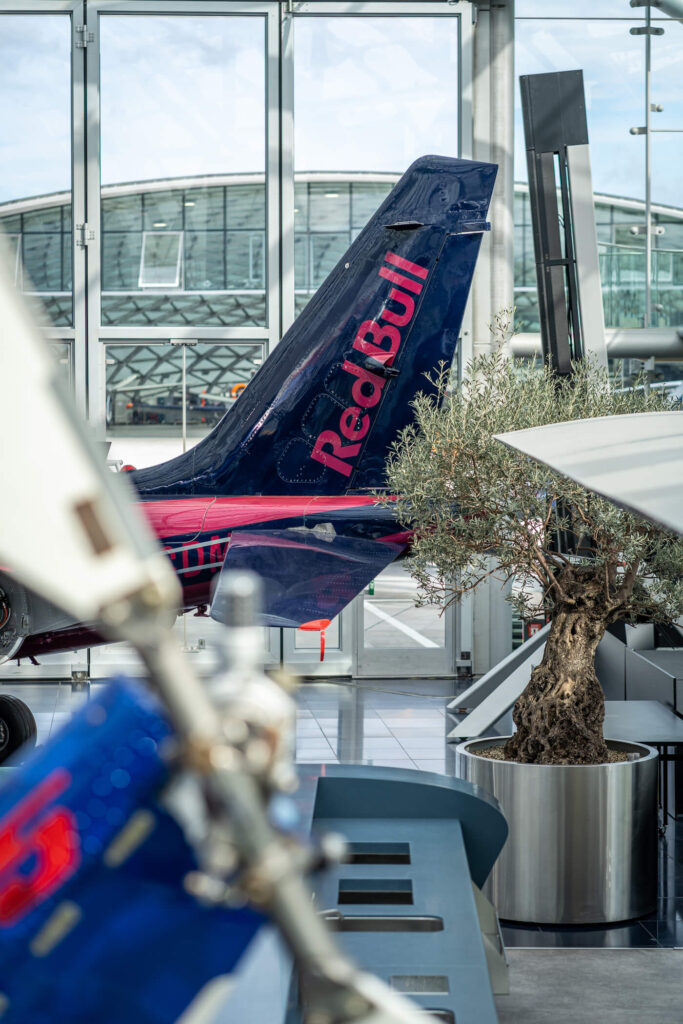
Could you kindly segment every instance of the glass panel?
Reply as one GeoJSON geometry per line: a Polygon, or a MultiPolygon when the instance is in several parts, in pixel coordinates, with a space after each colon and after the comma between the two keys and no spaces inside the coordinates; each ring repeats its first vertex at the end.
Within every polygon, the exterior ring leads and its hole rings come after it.
{"type": "Polygon", "coordinates": [[[399,563],[394,563],[383,571],[364,593],[364,648],[369,649],[426,649],[445,648],[445,618],[438,607],[429,605],[421,608],[416,607],[417,585],[405,568],[399,563]]]}
{"type": "Polygon", "coordinates": [[[347,250],[350,243],[350,237],[348,232],[343,234],[339,233],[335,234],[321,233],[311,235],[310,244],[311,287],[315,289],[320,286],[333,268],[347,250]]]}
{"type": "Polygon", "coordinates": [[[165,287],[176,288],[180,286],[180,271],[182,255],[182,232],[145,232],[143,236],[142,252],[140,264],[139,287],[165,287]]]}
{"type": "MultiPolygon", "coordinates": [[[[643,123],[644,39],[629,35],[627,23],[636,24],[641,15],[624,7],[621,20],[582,19],[583,6],[560,4],[557,13],[578,15],[575,19],[521,20],[516,22],[516,76],[577,68],[583,68],[594,190],[616,199],[595,204],[606,326],[638,327],[643,324],[645,262],[630,227],[644,221],[644,211],[623,206],[617,197],[644,198],[644,139],[630,135],[629,128],[643,123]]],[[[528,196],[518,193],[515,206],[515,290],[516,318],[521,331],[539,331],[536,278],[528,196]]],[[[516,90],[515,159],[515,180],[527,180],[526,159],[520,100],[516,90]]],[[[528,1],[516,9],[521,12],[547,13],[547,6],[528,1]]],[[[604,15],[615,13],[616,9],[606,10],[607,3],[591,4],[589,14],[604,15]]]]}
{"type": "Polygon", "coordinates": [[[583,20],[585,18],[601,18],[620,19],[635,23],[643,19],[642,11],[628,9],[628,5],[617,0],[553,0],[552,5],[546,0],[516,0],[515,9],[516,16],[520,18],[535,17],[547,19],[549,15],[556,17],[572,17],[583,20]]]}
{"type": "MultiPolygon", "coordinates": [[[[642,124],[643,112],[644,54],[642,37],[631,36],[626,25],[618,21],[555,20],[521,21],[516,23],[515,75],[522,75],[581,68],[584,76],[594,191],[611,195],[642,198],[644,194],[644,155],[642,138],[629,135],[629,128],[642,124]]],[[[515,90],[516,123],[515,128],[515,181],[527,181],[526,158],[519,91],[515,90]]]]}
{"type": "MultiPolygon", "coordinates": [[[[165,343],[153,344],[139,343],[130,345],[108,345],[106,350],[107,418],[108,437],[124,436],[128,438],[138,436],[171,437],[180,445],[180,426],[182,422],[182,347],[165,343]]],[[[248,383],[263,359],[262,345],[201,343],[186,347],[187,405],[186,413],[189,436],[195,440],[205,435],[222,417],[238,397],[236,385],[248,383]]],[[[134,452],[128,451],[128,460],[137,465],[134,452]]],[[[165,453],[158,458],[152,458],[151,463],[171,456],[165,453]]]]}
{"type": "Polygon", "coordinates": [[[102,133],[102,320],[106,325],[199,325],[262,326],[266,325],[265,52],[265,20],[263,16],[101,16],[102,133]]]}
{"type": "Polygon", "coordinates": [[[71,392],[73,388],[73,372],[72,349],[72,343],[67,340],[62,341],[50,342],[49,346],[59,368],[59,374],[71,392]]]}
{"type": "Polygon", "coordinates": [[[42,323],[65,326],[73,325],[71,251],[71,112],[70,17],[62,15],[4,15],[0,17],[0,227],[13,236],[13,250],[24,263],[23,273],[16,263],[15,283],[27,293],[41,293],[42,301],[33,306],[42,323]],[[21,200],[21,212],[16,211],[16,202],[21,200]]]}
{"type": "Polygon", "coordinates": [[[296,312],[301,309],[390,190],[393,183],[415,158],[431,152],[458,155],[458,17],[396,16],[295,17],[295,151],[297,184],[295,190],[295,264],[296,312]],[[328,172],[345,172],[346,182],[333,181],[328,172]]]}

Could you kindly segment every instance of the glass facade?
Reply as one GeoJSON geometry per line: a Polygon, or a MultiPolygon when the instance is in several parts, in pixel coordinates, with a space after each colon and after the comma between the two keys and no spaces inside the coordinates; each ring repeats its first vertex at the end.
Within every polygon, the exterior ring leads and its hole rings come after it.
{"type": "Polygon", "coordinates": [[[135,435],[141,427],[155,427],[154,433],[177,436],[182,419],[182,380],[183,348],[185,348],[186,393],[185,397],[187,426],[202,434],[215,425],[234,402],[263,361],[263,345],[195,343],[184,346],[178,344],[138,342],[134,344],[109,344],[106,348],[107,409],[107,436],[114,437],[132,427],[135,435]]]}
{"type": "Polygon", "coordinates": [[[0,20],[0,202],[3,206],[2,226],[9,236],[15,283],[23,290],[40,321],[47,326],[70,327],[73,323],[73,310],[71,171],[70,18],[63,15],[7,14],[0,20]],[[54,193],[61,189],[60,203],[45,205],[26,203],[26,197],[54,193]],[[40,302],[32,300],[38,294],[40,302]]]}
{"type": "Polygon", "coordinates": [[[164,187],[117,195],[116,187],[102,190],[102,320],[105,325],[158,325],[169,324],[243,326],[261,326],[266,320],[266,265],[265,184],[263,176],[253,175],[250,183],[240,183],[241,175],[235,183],[196,185],[184,188],[164,187]]]}
{"type": "Polygon", "coordinates": [[[110,326],[197,324],[244,327],[266,324],[266,187],[265,21],[263,17],[104,15],[101,20],[102,325],[110,326]],[[164,188],[108,197],[106,184],[156,178],[173,180],[234,169],[261,176],[258,184],[213,187],[210,178],[202,189],[164,188]]]}
{"type": "MultiPolygon", "coordinates": [[[[189,3],[119,6],[74,3],[69,15],[58,0],[41,0],[40,11],[0,15],[0,222],[8,237],[15,284],[38,302],[52,340],[68,339],[75,392],[94,422],[103,422],[111,365],[104,347],[159,346],[179,337],[216,345],[273,347],[381,203],[401,169],[424,152],[458,153],[470,130],[471,26],[450,3],[326,4],[295,8],[290,16],[278,3],[212,4],[209,12],[189,3]]],[[[676,169],[681,163],[683,99],[677,84],[679,25],[652,12],[665,33],[652,39],[652,99],[665,109],[653,113],[653,250],[651,268],[644,266],[644,139],[628,132],[644,118],[644,38],[629,31],[644,24],[645,11],[614,0],[568,0],[549,5],[538,0],[517,0],[515,37],[516,75],[582,67],[584,72],[606,326],[643,327],[647,277],[652,286],[650,327],[677,327],[683,318],[683,213],[676,169]]],[[[521,114],[516,88],[515,299],[519,329],[536,332],[539,326],[521,114]]]]}
{"type": "MultiPolygon", "coordinates": [[[[595,213],[605,321],[606,327],[643,328],[643,313],[645,306],[645,237],[634,232],[644,221],[644,205],[642,201],[596,196],[595,213]]],[[[674,327],[683,323],[683,210],[657,206],[653,210],[652,297],[653,307],[651,327],[674,327]]],[[[526,185],[517,184],[515,195],[515,297],[517,325],[520,331],[535,332],[540,331],[530,207],[526,185]]]]}
{"type": "MultiPolygon", "coordinates": [[[[257,325],[263,321],[266,297],[264,202],[265,185],[260,175],[217,176],[213,184],[185,182],[183,187],[153,182],[132,193],[129,185],[105,189],[102,201],[102,310],[105,324],[143,324],[153,326],[167,322],[169,302],[177,324],[257,325]]],[[[388,193],[396,174],[298,175],[295,187],[295,285],[297,312],[301,310],[388,193]]],[[[644,222],[643,201],[597,195],[595,210],[606,326],[642,328],[645,281],[645,239],[633,231],[644,222]]],[[[24,270],[18,257],[14,264],[18,286],[27,273],[54,321],[62,302],[71,304],[64,287],[70,288],[70,208],[68,194],[35,200],[35,210],[13,215],[10,204],[0,207],[0,223],[16,248],[23,238],[24,270]]],[[[655,206],[652,266],[653,327],[677,326],[683,322],[683,209],[655,206]]],[[[539,331],[534,252],[527,187],[519,182],[515,194],[515,298],[518,327],[524,331],[539,331]]]]}

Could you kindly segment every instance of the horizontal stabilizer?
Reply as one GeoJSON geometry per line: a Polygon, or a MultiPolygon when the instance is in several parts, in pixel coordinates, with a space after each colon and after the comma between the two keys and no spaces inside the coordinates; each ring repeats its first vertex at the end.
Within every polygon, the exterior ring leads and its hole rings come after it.
{"type": "Polygon", "coordinates": [[[211,616],[219,621],[224,621],[223,581],[226,573],[235,570],[251,570],[263,579],[263,625],[296,628],[311,620],[332,619],[386,567],[404,551],[405,545],[338,536],[323,536],[312,531],[287,529],[271,531],[233,533],[212,603],[211,616]]]}

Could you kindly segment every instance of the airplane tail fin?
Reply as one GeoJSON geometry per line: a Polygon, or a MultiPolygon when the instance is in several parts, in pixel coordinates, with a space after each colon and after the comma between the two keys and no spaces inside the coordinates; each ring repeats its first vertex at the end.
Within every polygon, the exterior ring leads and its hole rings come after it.
{"type": "Polygon", "coordinates": [[[168,462],[132,474],[141,498],[177,495],[335,495],[383,486],[386,453],[397,432],[413,420],[410,404],[418,392],[431,390],[424,374],[453,357],[461,325],[496,174],[496,165],[429,155],[412,164],[220,423],[193,450],[168,462]]]}

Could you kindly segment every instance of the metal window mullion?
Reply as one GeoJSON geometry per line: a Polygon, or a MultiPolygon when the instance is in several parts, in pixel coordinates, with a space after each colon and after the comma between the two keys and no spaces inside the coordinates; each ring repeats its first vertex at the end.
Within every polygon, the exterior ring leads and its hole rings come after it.
{"type": "Polygon", "coordinates": [[[76,46],[85,29],[85,3],[78,3],[71,15],[71,158],[72,180],[71,233],[73,334],[72,366],[73,376],[73,393],[76,406],[82,415],[87,415],[88,402],[87,391],[87,311],[86,278],[87,268],[86,249],[78,244],[77,224],[86,224],[86,207],[85,126],[86,121],[85,98],[85,50],[76,46]]]}
{"type": "Polygon", "coordinates": [[[306,9],[294,11],[294,17],[314,17],[318,15],[347,15],[354,16],[375,15],[417,15],[426,16],[439,15],[443,16],[466,15],[471,17],[471,2],[451,2],[451,0],[392,0],[367,0],[359,2],[344,0],[315,0],[315,2],[306,5],[306,9]]]}
{"type": "Polygon", "coordinates": [[[131,342],[150,343],[167,341],[171,338],[179,340],[194,340],[219,343],[231,343],[260,344],[269,342],[269,333],[265,327],[227,327],[215,326],[203,327],[179,324],[177,325],[145,326],[116,326],[112,325],[102,326],[99,331],[99,339],[108,342],[131,342]]]}
{"type": "Polygon", "coordinates": [[[269,14],[272,9],[277,7],[277,2],[253,2],[249,0],[245,2],[234,2],[234,0],[95,0],[88,8],[95,7],[102,13],[163,15],[167,14],[220,15],[263,16],[269,14]]]}
{"type": "Polygon", "coordinates": [[[267,6],[265,22],[265,57],[266,137],[265,141],[266,159],[266,251],[263,256],[266,280],[266,306],[268,333],[268,352],[275,348],[281,333],[281,307],[280,258],[278,241],[280,229],[280,125],[280,4],[272,3],[267,6]]]}
{"type": "Polygon", "coordinates": [[[86,113],[85,140],[87,158],[86,165],[86,219],[93,237],[87,248],[87,366],[88,417],[97,434],[103,436],[106,422],[106,351],[99,339],[101,320],[101,156],[100,129],[101,116],[100,99],[100,17],[97,5],[89,5],[87,10],[88,20],[87,28],[90,39],[85,51],[86,59],[86,113]]]}
{"type": "Polygon", "coordinates": [[[294,208],[295,204],[294,169],[294,17],[282,9],[281,14],[280,39],[280,196],[281,207],[279,269],[281,293],[281,334],[285,333],[295,320],[295,271],[294,208]]]}
{"type": "MultiPolygon", "coordinates": [[[[457,77],[458,87],[457,117],[458,153],[459,158],[473,159],[474,138],[473,73],[473,30],[472,17],[464,13],[458,19],[457,77]]],[[[474,323],[473,294],[471,289],[465,308],[458,347],[457,364],[459,379],[474,355],[473,336],[474,323]]],[[[451,615],[447,612],[446,629],[447,643],[455,632],[457,621],[459,629],[460,616],[466,617],[464,612],[451,615]]]]}
{"type": "Polygon", "coordinates": [[[458,65],[457,70],[458,92],[458,105],[457,109],[458,127],[458,157],[473,160],[473,30],[472,15],[462,14],[458,20],[458,65]]]}

